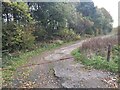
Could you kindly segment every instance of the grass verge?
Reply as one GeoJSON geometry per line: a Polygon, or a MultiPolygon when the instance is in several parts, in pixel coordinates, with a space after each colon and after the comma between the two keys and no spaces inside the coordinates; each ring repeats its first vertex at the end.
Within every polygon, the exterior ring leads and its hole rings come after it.
{"type": "Polygon", "coordinates": [[[2,75],[3,81],[2,83],[5,84],[12,83],[10,81],[12,80],[13,76],[14,73],[19,66],[26,64],[29,60],[30,57],[31,59],[31,57],[39,55],[43,52],[47,51],[48,50],[52,50],[61,46],[62,45],[67,45],[73,43],[73,41],[70,42],[60,43],[43,44],[38,48],[32,51],[21,53],[21,54],[17,56],[3,55],[2,63],[2,67],[6,69],[2,71],[2,75]]]}
{"type": "Polygon", "coordinates": [[[80,62],[85,65],[88,66],[92,67],[92,68],[104,70],[107,71],[105,70],[110,71],[116,73],[118,72],[118,56],[117,56],[113,58],[112,59],[110,62],[107,62],[105,57],[99,56],[94,55],[92,58],[88,59],[84,53],[83,55],[82,51],[81,53],[79,49],[77,49],[73,51],[72,54],[74,57],[76,61],[80,62]]]}

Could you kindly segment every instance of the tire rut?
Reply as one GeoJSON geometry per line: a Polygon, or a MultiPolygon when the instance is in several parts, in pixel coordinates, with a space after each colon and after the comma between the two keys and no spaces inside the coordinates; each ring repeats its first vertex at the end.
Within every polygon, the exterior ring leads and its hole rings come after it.
{"type": "MultiPolygon", "coordinates": [[[[103,78],[115,77],[115,75],[111,75],[109,72],[105,72],[98,70],[93,69],[91,70],[85,69],[85,66],[79,63],[76,63],[72,57],[72,59],[68,59],[63,61],[55,62],[47,64],[34,66],[32,67],[33,66],[26,68],[21,68],[17,70],[15,77],[11,86],[9,87],[24,88],[22,87],[33,88],[100,88],[108,88],[113,87],[109,85],[102,81],[103,78]],[[25,74],[28,72],[28,75],[25,74]]],[[[50,61],[54,61],[58,60],[62,58],[71,57],[71,55],[70,53],[75,49],[81,46],[84,41],[87,41],[85,40],[78,42],[74,44],[68,46],[62,47],[58,49],[45,53],[42,54],[42,55],[31,58],[30,62],[35,63],[46,63],[50,61]]]]}

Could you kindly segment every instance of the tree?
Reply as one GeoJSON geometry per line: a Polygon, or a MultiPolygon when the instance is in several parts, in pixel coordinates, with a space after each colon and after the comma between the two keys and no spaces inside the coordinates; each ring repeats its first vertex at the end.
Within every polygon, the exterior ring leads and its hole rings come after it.
{"type": "Polygon", "coordinates": [[[34,36],[32,35],[33,31],[29,29],[31,28],[27,27],[32,24],[30,23],[32,22],[30,22],[32,18],[30,16],[29,10],[27,4],[23,2],[3,2],[2,5],[3,9],[2,7],[2,23],[3,27],[2,32],[2,40],[3,48],[1,49],[6,50],[8,50],[10,52],[14,52],[16,50],[20,50],[24,48],[25,46],[26,48],[26,49],[31,47],[34,43],[33,40],[34,42],[34,36]],[[30,45],[31,45],[31,46],[27,46],[30,45]]]}
{"type": "MultiPolygon", "coordinates": [[[[68,14],[71,14],[68,12],[68,8],[66,11],[66,7],[69,5],[67,3],[63,3],[47,2],[48,3],[43,2],[35,3],[32,2],[28,4],[30,8],[31,14],[38,23],[40,23],[41,27],[42,25],[42,29],[40,27],[39,31],[41,32],[41,29],[42,31],[47,33],[47,38],[46,36],[43,38],[49,39],[53,39],[51,38],[55,36],[58,35],[59,30],[64,29],[66,27],[67,19],[68,14]]],[[[38,37],[42,37],[40,36],[38,35],[38,37]]]]}
{"type": "Polygon", "coordinates": [[[89,20],[94,23],[93,26],[88,29],[89,30],[90,30],[92,31],[88,33],[90,33],[94,32],[95,35],[100,34],[106,34],[112,30],[112,23],[113,21],[111,16],[107,10],[103,8],[99,9],[96,7],[95,7],[93,2],[92,1],[90,2],[81,2],[77,4],[76,8],[79,13],[82,13],[83,16],[87,18],[87,20],[89,20]]]}
{"type": "Polygon", "coordinates": [[[99,9],[101,14],[102,20],[103,21],[102,24],[103,27],[102,28],[104,34],[106,34],[112,31],[112,27],[113,29],[112,24],[113,20],[111,15],[109,13],[105,8],[101,8],[99,9]]]}
{"type": "Polygon", "coordinates": [[[111,16],[108,11],[103,8],[100,9],[94,6],[94,2],[90,1],[92,2],[80,2],[76,3],[64,2],[59,3],[55,2],[26,2],[28,3],[22,2],[3,2],[2,5],[2,13],[3,33],[3,48],[4,50],[8,49],[9,51],[13,51],[17,49],[21,50],[22,49],[27,49],[31,47],[33,43],[37,41],[52,40],[57,38],[61,39],[62,36],[65,36],[65,38],[68,34],[68,39],[73,37],[73,38],[78,35],[79,38],[79,34],[82,35],[89,34],[91,35],[106,34],[112,30],[112,23],[113,21],[111,16]],[[29,46],[28,44],[29,42],[29,46]]]}
{"type": "Polygon", "coordinates": [[[21,23],[25,22],[24,23],[28,22],[32,19],[29,12],[29,9],[26,3],[22,2],[3,2],[2,5],[2,14],[3,22],[6,22],[7,20],[7,23],[11,21],[15,21],[15,22],[19,23],[23,22],[21,23]]]}

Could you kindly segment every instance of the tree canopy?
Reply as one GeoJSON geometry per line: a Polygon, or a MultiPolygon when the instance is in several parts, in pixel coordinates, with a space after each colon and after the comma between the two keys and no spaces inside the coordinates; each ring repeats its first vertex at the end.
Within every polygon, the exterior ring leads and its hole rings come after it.
{"type": "Polygon", "coordinates": [[[94,6],[94,2],[90,1],[92,2],[58,2],[9,2],[2,2],[2,17],[3,33],[2,37],[3,45],[3,50],[10,50],[8,51],[12,52],[15,50],[29,49],[37,42],[41,42],[47,40],[60,39],[65,40],[63,39],[70,40],[71,38],[74,40],[80,36],[87,34],[92,35],[106,34],[112,31],[112,23],[113,21],[111,16],[108,11],[104,8],[98,8],[94,6]]]}

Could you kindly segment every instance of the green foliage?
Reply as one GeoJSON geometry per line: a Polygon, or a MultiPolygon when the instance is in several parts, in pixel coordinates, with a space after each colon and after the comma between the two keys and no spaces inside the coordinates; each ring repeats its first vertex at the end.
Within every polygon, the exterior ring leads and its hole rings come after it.
{"type": "Polygon", "coordinates": [[[59,47],[64,44],[66,45],[71,43],[73,42],[66,43],[62,42],[64,41],[58,40],[57,41],[52,43],[48,43],[44,42],[38,45],[35,49],[36,50],[34,50],[27,52],[28,51],[24,52],[18,52],[20,53],[16,56],[9,54],[11,53],[4,54],[6,53],[3,53],[2,58],[2,68],[4,68],[7,70],[3,70],[2,73],[4,81],[2,82],[4,85],[11,82],[11,81],[13,77],[12,77],[16,69],[17,68],[21,66],[22,65],[26,64],[29,60],[29,58],[33,57],[37,55],[39,55],[43,52],[47,50],[51,50],[59,47]]]}
{"type": "Polygon", "coordinates": [[[60,39],[64,39],[68,41],[73,40],[79,40],[80,39],[80,35],[75,33],[72,29],[68,30],[70,29],[64,29],[60,31],[59,34],[62,38],[60,39]]]}
{"type": "Polygon", "coordinates": [[[109,13],[105,8],[99,8],[101,9],[97,9],[98,15],[99,16],[97,21],[95,25],[101,29],[101,33],[106,34],[112,31],[112,21],[113,23],[112,17],[109,13]]]}
{"type": "Polygon", "coordinates": [[[28,59],[36,55],[39,55],[43,52],[47,50],[50,50],[58,47],[62,44],[65,44],[61,42],[63,41],[57,41],[60,43],[56,43],[56,42],[50,44],[46,43],[41,43],[43,44],[39,46],[39,47],[32,51],[26,52],[22,52],[18,54],[20,55],[16,56],[12,56],[11,54],[7,54],[6,56],[5,52],[2,57],[3,58],[2,63],[2,67],[6,69],[8,70],[4,70],[3,73],[3,77],[4,81],[3,82],[4,84],[7,83],[12,80],[12,78],[13,74],[16,69],[17,68],[24,64],[28,62],[28,59]]]}
{"type": "Polygon", "coordinates": [[[61,40],[56,40],[54,43],[58,45],[62,45],[64,42],[61,40]]]}
{"type": "Polygon", "coordinates": [[[2,15],[3,19],[2,23],[3,27],[2,25],[3,29],[2,27],[3,35],[1,36],[3,36],[2,40],[3,45],[2,49],[4,50],[8,50],[9,52],[13,52],[19,50],[17,51],[24,49],[24,50],[29,49],[33,46],[35,39],[35,37],[33,35],[33,27],[30,26],[30,22],[32,19],[31,15],[30,17],[29,9],[26,3],[22,2],[18,3],[20,2],[3,2],[2,5],[3,9],[2,7],[2,13],[3,11],[2,15]]]}
{"type": "MultiPolygon", "coordinates": [[[[45,38],[49,39],[50,37],[54,36],[55,33],[59,33],[57,32],[65,27],[65,22],[66,24],[65,19],[66,15],[67,17],[67,12],[63,10],[65,10],[65,6],[64,8],[65,4],[64,3],[60,3],[48,2],[39,2],[35,3],[31,2],[30,4],[29,2],[29,6],[30,8],[33,7],[37,9],[31,9],[31,14],[34,18],[34,19],[42,24],[40,24],[43,28],[42,27],[42,31],[44,27],[45,32],[47,32],[47,34],[45,38]],[[36,8],[37,7],[39,8],[36,8]]],[[[38,30],[41,31],[41,28],[38,30]]]]}
{"type": "Polygon", "coordinates": [[[94,6],[94,2],[81,2],[77,4],[76,8],[79,13],[82,13],[82,15],[92,22],[94,22],[93,26],[91,27],[93,28],[88,28],[87,30],[90,30],[89,33],[89,34],[93,34],[97,35],[96,30],[99,30],[99,34],[106,34],[110,32],[111,32],[112,28],[112,23],[113,21],[111,16],[108,11],[104,8],[100,8],[100,9],[94,6]],[[91,30],[92,29],[92,32],[91,30]]]}
{"type": "Polygon", "coordinates": [[[118,59],[119,61],[117,54],[113,54],[115,55],[114,59],[113,57],[110,62],[107,62],[106,57],[98,56],[94,56],[90,59],[89,59],[85,56],[86,55],[81,52],[79,51],[81,50],[76,49],[78,50],[74,50],[72,53],[72,54],[75,58],[76,60],[82,62],[84,65],[93,67],[94,68],[99,69],[106,70],[117,73],[118,71],[118,59]]]}
{"type": "Polygon", "coordinates": [[[17,22],[21,23],[22,21],[22,23],[25,22],[31,21],[32,17],[31,17],[29,12],[28,14],[29,9],[26,3],[22,2],[18,3],[20,2],[2,2],[2,13],[3,21],[4,23],[6,18],[7,23],[8,23],[13,20],[16,22],[17,22]]]}
{"type": "Polygon", "coordinates": [[[34,46],[35,38],[33,35],[33,31],[32,28],[33,30],[32,26],[29,26],[29,25],[23,29],[26,29],[22,31],[24,31],[24,33],[22,35],[22,46],[21,44],[22,48],[22,49],[27,50],[25,49],[30,49],[34,46]]]}
{"type": "MultiPolygon", "coordinates": [[[[34,51],[30,53],[23,55],[19,55],[21,51],[28,51],[36,48],[35,43],[44,41],[48,42],[51,40],[57,40],[53,43],[54,44],[49,46],[45,43],[39,46],[41,48],[36,51],[35,50],[35,54],[42,51],[56,47],[62,44],[67,41],[79,40],[81,38],[80,35],[84,35],[87,34],[91,35],[96,34],[94,35],[102,34],[100,33],[106,34],[111,31],[112,27],[112,18],[108,12],[103,8],[99,9],[95,7],[93,2],[91,3],[84,3],[80,2],[76,3],[68,3],[60,2],[62,3],[52,2],[26,2],[28,3],[22,2],[13,2],[9,1],[11,2],[2,2],[2,50],[7,51],[9,52],[3,53],[5,57],[5,58],[3,62],[5,66],[4,67],[10,68],[10,71],[5,71],[5,73],[4,77],[10,77],[13,72],[16,68],[18,66],[25,62],[27,58],[33,55],[34,51]],[[12,55],[17,52],[18,52],[18,57],[13,57],[12,55]],[[7,55],[10,54],[9,56],[7,55]]],[[[81,55],[81,57],[78,57],[79,55],[78,53],[77,56],[80,60],[87,59],[86,57],[85,59],[85,55],[81,55]]],[[[112,57],[115,58],[115,62],[117,62],[116,58],[119,58],[117,57],[112,57]]],[[[101,62],[101,61],[102,60],[98,61],[101,62]]]]}
{"type": "Polygon", "coordinates": [[[87,60],[87,57],[83,54],[84,55],[81,54],[79,49],[75,49],[77,50],[72,51],[72,54],[77,61],[80,61],[87,60]]]}
{"type": "Polygon", "coordinates": [[[86,3],[82,2],[76,3],[66,3],[60,2],[62,3],[52,2],[30,2],[26,3],[22,2],[3,2],[2,5],[2,10],[3,34],[3,50],[7,50],[8,49],[10,51],[30,49],[33,47],[33,43],[37,41],[52,40],[56,38],[59,39],[64,39],[68,41],[73,40],[79,40],[81,35],[85,36],[83,35],[87,34],[91,35],[96,34],[94,35],[102,34],[100,33],[106,34],[111,31],[112,27],[112,18],[108,12],[108,11],[103,8],[99,9],[95,7],[93,2],[86,3]],[[33,24],[32,28],[31,25],[29,28],[30,23],[34,23],[33,24]]]}
{"type": "Polygon", "coordinates": [[[20,41],[21,43],[21,35],[20,37],[21,33],[18,33],[22,30],[21,29],[17,30],[16,31],[17,27],[14,23],[11,22],[9,25],[3,25],[3,35],[2,33],[3,37],[2,39],[3,43],[3,50],[7,50],[12,51],[13,46],[15,50],[16,46],[20,45],[19,44],[20,41]]]}
{"type": "Polygon", "coordinates": [[[79,34],[76,34],[74,38],[74,40],[80,40],[81,38],[79,34]]]}
{"type": "Polygon", "coordinates": [[[28,49],[29,49],[33,47],[35,38],[32,34],[33,31],[29,29],[31,29],[33,28],[29,26],[25,27],[22,25],[16,24],[13,22],[10,23],[6,25],[3,25],[3,39],[2,37],[3,43],[3,50],[10,50],[8,51],[12,52],[16,50],[18,50],[25,49],[23,50],[28,49]]]}
{"type": "Polygon", "coordinates": [[[33,33],[36,38],[36,41],[42,41],[46,40],[47,36],[47,32],[41,24],[40,22],[36,22],[35,25],[35,31],[33,33]]]}

